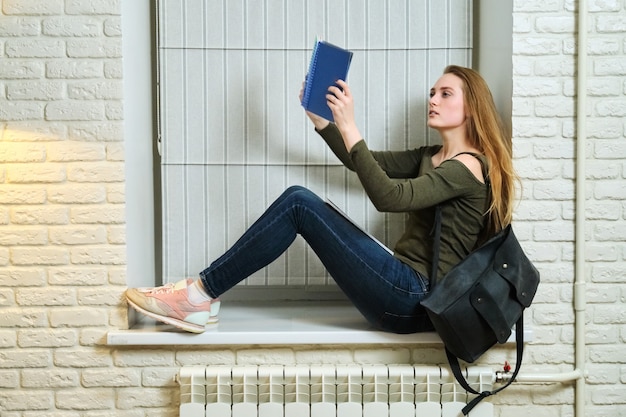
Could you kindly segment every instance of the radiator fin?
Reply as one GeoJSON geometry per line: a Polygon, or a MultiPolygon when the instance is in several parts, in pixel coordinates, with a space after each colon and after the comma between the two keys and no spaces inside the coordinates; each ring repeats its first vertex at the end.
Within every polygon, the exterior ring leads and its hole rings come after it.
{"type": "MultiPolygon", "coordinates": [[[[467,393],[457,384],[448,367],[400,365],[295,365],[291,366],[271,365],[246,365],[222,366],[193,366],[181,368],[179,373],[180,393],[180,417],[403,417],[462,417],[461,410],[469,399],[467,393]]],[[[492,390],[493,373],[489,368],[471,367],[466,370],[468,382],[479,391],[492,390]]],[[[494,417],[493,403],[483,401],[471,411],[470,417],[494,417]]]]}

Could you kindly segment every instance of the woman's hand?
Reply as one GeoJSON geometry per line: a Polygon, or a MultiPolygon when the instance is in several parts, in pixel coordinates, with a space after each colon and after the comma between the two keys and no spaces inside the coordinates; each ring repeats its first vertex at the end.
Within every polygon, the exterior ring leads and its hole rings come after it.
{"type": "MultiPolygon", "coordinates": [[[[321,130],[327,126],[330,122],[327,120],[315,114],[308,111],[305,111],[306,114],[312,122],[317,130],[321,130]]],[[[299,98],[300,102],[302,102],[304,94],[305,80],[302,84],[302,86],[299,94],[299,98]]]]}
{"type": "Polygon", "coordinates": [[[362,139],[361,135],[356,125],[354,115],[354,103],[350,88],[346,82],[342,80],[338,80],[335,86],[331,86],[328,91],[327,100],[328,105],[333,114],[335,124],[341,133],[343,137],[346,148],[349,152],[354,145],[362,139]]]}

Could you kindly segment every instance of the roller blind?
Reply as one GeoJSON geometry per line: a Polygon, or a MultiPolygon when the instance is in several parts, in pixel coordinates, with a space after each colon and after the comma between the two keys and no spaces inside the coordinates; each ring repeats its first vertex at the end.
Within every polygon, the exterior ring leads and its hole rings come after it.
{"type": "MultiPolygon", "coordinates": [[[[348,82],[355,97],[357,122],[371,149],[401,150],[438,142],[426,125],[428,91],[448,64],[470,65],[472,42],[472,2],[467,0],[357,0],[158,0],[159,150],[161,156],[163,277],[165,282],[195,275],[226,250],[284,189],[295,184],[306,186],[323,197],[330,197],[364,228],[391,247],[403,231],[404,215],[379,213],[371,206],[355,175],[344,168],[314,131],[299,103],[298,96],[316,36],[354,51],[348,82]]],[[[273,264],[248,278],[241,286],[299,287],[335,286],[311,250],[299,237],[291,248],[273,264]]]]}

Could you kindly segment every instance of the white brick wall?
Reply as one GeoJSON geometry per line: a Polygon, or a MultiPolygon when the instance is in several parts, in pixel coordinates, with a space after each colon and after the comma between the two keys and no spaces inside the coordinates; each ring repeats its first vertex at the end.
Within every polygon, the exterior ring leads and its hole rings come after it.
{"type": "MultiPolygon", "coordinates": [[[[439,348],[324,347],[211,349],[185,348],[125,348],[105,346],[106,331],[126,326],[126,311],[120,300],[125,284],[125,233],[122,116],[122,74],[120,2],[109,0],[3,0],[0,18],[0,413],[3,417],[58,416],[176,416],[178,390],[173,378],[180,365],[216,363],[445,363],[439,348]]],[[[524,372],[569,371],[573,363],[573,300],[575,141],[576,3],[571,0],[516,0],[514,16],[514,71],[513,124],[517,167],[524,180],[524,195],[516,214],[516,231],[543,274],[538,298],[527,316],[532,323],[535,338],[526,351],[524,372]]],[[[591,0],[589,6],[589,66],[586,259],[588,389],[586,411],[595,417],[622,417],[626,408],[626,309],[625,264],[626,162],[626,77],[625,4],[620,0],[591,0]]],[[[573,416],[573,387],[560,385],[514,386],[496,399],[498,416],[573,416]]],[[[495,349],[483,361],[499,366],[504,356],[513,361],[511,350],[495,349]]]]}

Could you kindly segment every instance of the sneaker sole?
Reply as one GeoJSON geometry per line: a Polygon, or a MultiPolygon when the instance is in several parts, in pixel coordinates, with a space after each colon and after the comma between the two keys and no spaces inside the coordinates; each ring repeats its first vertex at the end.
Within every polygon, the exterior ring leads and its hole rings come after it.
{"type": "MultiPolygon", "coordinates": [[[[206,328],[203,326],[198,325],[170,317],[157,314],[147,310],[141,307],[135,303],[131,300],[127,298],[127,301],[129,305],[139,312],[164,323],[172,325],[180,329],[184,330],[188,332],[199,334],[205,332],[206,328]]],[[[214,324],[218,322],[217,316],[212,316],[206,324],[214,324]]]]}

